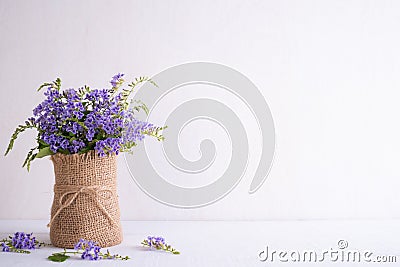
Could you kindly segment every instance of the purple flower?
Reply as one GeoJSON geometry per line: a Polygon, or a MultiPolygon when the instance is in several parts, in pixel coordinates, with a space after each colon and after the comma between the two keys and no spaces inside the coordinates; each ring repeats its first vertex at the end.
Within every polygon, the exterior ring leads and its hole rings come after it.
{"type": "Polygon", "coordinates": [[[173,254],[180,254],[180,252],[173,248],[169,245],[166,243],[164,238],[159,236],[160,237],[152,236],[148,236],[147,239],[144,239],[141,244],[144,246],[151,248],[149,249],[163,250],[167,252],[171,252],[173,254]]]}
{"type": "Polygon", "coordinates": [[[5,252],[9,252],[10,251],[10,247],[4,242],[3,241],[0,245],[2,247],[2,251],[5,252]]]}
{"type": "Polygon", "coordinates": [[[118,154],[120,150],[121,146],[121,142],[122,142],[121,138],[107,138],[107,139],[96,142],[95,149],[100,156],[104,156],[107,154],[114,153],[118,154]]]}
{"type": "Polygon", "coordinates": [[[127,108],[127,103],[122,92],[116,93],[116,89],[123,81],[124,73],[117,73],[110,81],[113,87],[112,89],[90,89],[87,87],[76,89],[71,88],[61,92],[58,87],[49,86],[45,92],[46,99],[33,110],[34,117],[28,119],[27,124],[31,123],[35,125],[39,131],[39,147],[48,146],[53,153],[59,152],[72,154],[90,150],[95,150],[98,155],[103,156],[110,154],[129,150],[139,142],[143,140],[147,134],[151,134],[157,129],[153,124],[136,119],[134,115],[134,110],[127,108]]]}
{"type": "Polygon", "coordinates": [[[37,243],[36,238],[32,236],[32,232],[31,234],[26,234],[23,232],[16,232],[12,238],[11,241],[11,245],[16,248],[19,249],[33,249],[37,248],[35,247],[37,243]]]}
{"type": "Polygon", "coordinates": [[[113,88],[116,87],[117,87],[117,86],[120,82],[121,84],[122,78],[124,75],[123,73],[119,73],[113,76],[111,81],[110,82],[113,88]]]}
{"type": "Polygon", "coordinates": [[[163,237],[149,236],[148,235],[147,240],[148,246],[151,248],[162,248],[165,244],[165,239],[163,237]]]}
{"type": "Polygon", "coordinates": [[[98,244],[92,241],[88,241],[83,239],[81,239],[74,245],[74,249],[78,251],[79,250],[84,250],[82,253],[81,257],[82,259],[93,260],[99,260],[101,259],[100,254],[101,247],[97,245],[98,244]]]}

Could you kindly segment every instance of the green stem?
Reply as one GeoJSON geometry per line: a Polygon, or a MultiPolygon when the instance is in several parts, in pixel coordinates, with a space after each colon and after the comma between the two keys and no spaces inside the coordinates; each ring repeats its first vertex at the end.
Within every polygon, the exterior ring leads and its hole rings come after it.
{"type": "Polygon", "coordinates": [[[173,248],[169,245],[168,244],[164,244],[158,245],[160,244],[154,244],[154,242],[152,246],[146,241],[148,240],[143,240],[141,244],[146,247],[154,248],[158,250],[162,250],[168,252],[170,252],[174,254],[180,254],[180,252],[173,248]]]}

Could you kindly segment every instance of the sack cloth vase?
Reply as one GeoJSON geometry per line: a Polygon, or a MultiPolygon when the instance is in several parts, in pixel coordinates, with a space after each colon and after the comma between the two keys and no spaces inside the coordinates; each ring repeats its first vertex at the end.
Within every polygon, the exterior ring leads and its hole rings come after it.
{"type": "Polygon", "coordinates": [[[120,212],[117,194],[117,168],[116,155],[110,155],[103,157],[99,156],[93,151],[83,154],[76,154],[68,155],[57,153],[51,156],[54,167],[55,177],[54,194],[54,198],[51,210],[51,219],[49,224],[50,230],[50,237],[51,243],[55,246],[65,248],[72,248],[81,238],[97,242],[100,247],[108,247],[122,243],[122,231],[120,221],[120,212]]]}

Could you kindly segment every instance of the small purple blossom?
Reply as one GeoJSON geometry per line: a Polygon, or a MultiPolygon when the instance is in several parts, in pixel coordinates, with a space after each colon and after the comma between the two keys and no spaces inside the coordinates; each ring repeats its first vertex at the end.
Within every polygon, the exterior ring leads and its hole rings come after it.
{"type": "Polygon", "coordinates": [[[173,248],[169,245],[166,243],[164,238],[160,236],[148,236],[147,239],[144,239],[141,244],[144,246],[148,247],[151,249],[162,250],[173,253],[174,254],[180,254],[180,252],[173,248]]]}
{"type": "Polygon", "coordinates": [[[147,244],[148,243],[150,248],[155,247],[163,247],[161,246],[165,245],[165,239],[162,237],[148,236],[147,240],[147,244]]]}
{"type": "Polygon", "coordinates": [[[118,84],[121,83],[122,78],[124,75],[123,73],[119,73],[113,76],[111,81],[110,82],[113,88],[116,87],[117,87],[118,84]]]}
{"type": "Polygon", "coordinates": [[[83,239],[81,239],[74,245],[74,249],[78,251],[81,250],[83,250],[81,257],[82,259],[91,260],[99,260],[101,259],[100,254],[101,247],[97,245],[97,243],[92,241],[88,241],[83,239]]]}
{"type": "MultiPolygon", "coordinates": [[[[126,260],[131,259],[127,256],[123,257],[117,254],[112,255],[109,251],[108,249],[106,253],[101,252],[101,248],[96,242],[88,240],[82,239],[80,239],[74,246],[75,251],[66,251],[59,253],[54,254],[49,258],[54,257],[65,256],[68,254],[80,254],[81,259],[86,260],[90,260],[111,259],[115,259],[126,260]]],[[[66,259],[65,257],[64,260],[66,259]]]]}
{"type": "Polygon", "coordinates": [[[10,252],[10,247],[4,242],[3,241],[0,245],[2,247],[2,251],[5,252],[10,252]]]}
{"type": "Polygon", "coordinates": [[[23,232],[16,232],[12,238],[11,241],[12,246],[17,249],[35,249],[36,243],[36,238],[32,236],[32,232],[31,234],[26,234],[23,232]]]}
{"type": "Polygon", "coordinates": [[[31,250],[36,249],[44,245],[46,245],[45,244],[36,240],[36,236],[35,238],[32,233],[25,234],[24,232],[16,232],[13,236],[9,236],[9,238],[8,239],[4,239],[0,241],[0,247],[1,251],[6,252],[27,253],[31,253],[27,250],[31,250]]]}
{"type": "Polygon", "coordinates": [[[109,153],[113,153],[118,154],[121,147],[121,142],[122,142],[121,138],[106,138],[108,139],[98,141],[95,146],[95,150],[97,151],[100,156],[104,156],[109,153]]]}

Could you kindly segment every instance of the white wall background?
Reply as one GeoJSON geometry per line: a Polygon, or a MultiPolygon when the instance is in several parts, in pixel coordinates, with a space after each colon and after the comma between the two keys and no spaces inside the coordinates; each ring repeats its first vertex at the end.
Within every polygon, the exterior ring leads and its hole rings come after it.
{"type": "MultiPolygon", "coordinates": [[[[197,209],[177,209],[160,204],[143,193],[131,179],[121,156],[119,163],[119,192],[123,220],[234,219],[325,219],[348,218],[400,218],[399,178],[400,125],[398,117],[400,113],[400,1],[214,1],[43,1],[0,0],[0,7],[0,128],[0,148],[4,151],[14,127],[30,115],[32,108],[42,100],[42,95],[34,90],[42,83],[61,76],[65,87],[75,87],[86,83],[98,87],[106,86],[110,76],[121,71],[131,75],[153,75],[170,66],[193,61],[207,61],[221,63],[234,68],[246,75],[258,86],[269,104],[275,119],[277,139],[277,152],[274,165],[266,182],[256,194],[250,196],[247,192],[255,167],[251,165],[241,183],[226,197],[213,205],[197,209]]],[[[22,135],[9,157],[0,157],[1,183],[0,219],[48,219],[52,197],[53,175],[51,162],[46,159],[34,161],[30,174],[20,167],[27,151],[33,143],[34,132],[22,135]]],[[[256,159],[256,149],[251,158],[256,159]]]]}

